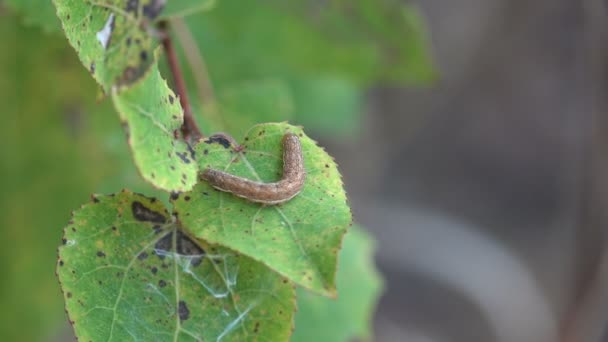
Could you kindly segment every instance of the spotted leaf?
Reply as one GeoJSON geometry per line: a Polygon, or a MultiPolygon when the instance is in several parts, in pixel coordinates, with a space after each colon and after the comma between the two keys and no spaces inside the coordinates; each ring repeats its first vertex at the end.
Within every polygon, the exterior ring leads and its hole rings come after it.
{"type": "Polygon", "coordinates": [[[152,23],[162,9],[163,1],[157,0],[54,0],[58,15],[66,35],[70,43],[78,53],[80,60],[107,93],[113,86],[124,87],[130,85],[143,77],[154,63],[153,52],[157,42],[152,36],[153,28],[152,23]]]}
{"type": "Polygon", "coordinates": [[[189,237],[178,225],[159,201],[124,191],[116,195],[95,197],[93,201],[75,212],[64,232],[63,246],[60,247],[57,273],[62,285],[67,311],[77,337],[83,341],[127,341],[132,340],[155,341],[162,340],[185,341],[242,341],[251,340],[284,341],[288,339],[292,329],[295,300],[293,285],[258,262],[229,250],[189,237]]]}
{"type": "Polygon", "coordinates": [[[179,139],[179,130],[183,121],[182,109],[175,95],[168,87],[155,67],[143,81],[124,91],[113,96],[115,106],[125,126],[135,162],[140,172],[145,179],[161,189],[172,191],[183,191],[188,190],[195,184],[197,168],[194,152],[185,142],[179,139]]]}
{"type": "Polygon", "coordinates": [[[209,139],[198,144],[195,149],[199,157],[197,161],[201,169],[212,168],[226,171],[234,175],[257,181],[272,182],[282,178],[282,136],[287,132],[297,133],[301,142],[306,174],[305,183],[300,193],[291,200],[280,205],[264,206],[213,188],[203,180],[190,192],[183,194],[174,200],[175,210],[186,229],[196,237],[225,246],[258,260],[296,283],[317,293],[332,297],[336,295],[335,279],[337,258],[342,238],[351,222],[351,215],[339,172],[332,158],[312,140],[306,136],[300,128],[283,123],[255,125],[245,136],[242,146],[238,150],[225,139],[209,139]]]}

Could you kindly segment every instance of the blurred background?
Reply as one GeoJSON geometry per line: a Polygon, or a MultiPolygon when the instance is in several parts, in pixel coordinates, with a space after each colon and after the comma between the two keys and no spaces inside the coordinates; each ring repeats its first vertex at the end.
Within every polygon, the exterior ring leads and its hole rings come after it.
{"type": "MultiPolygon", "coordinates": [[[[205,59],[217,101],[228,119],[242,117],[232,129],[236,136],[254,122],[284,120],[301,124],[338,160],[356,220],[377,238],[377,264],[385,278],[385,292],[374,315],[375,340],[425,342],[543,342],[608,341],[608,257],[605,252],[608,196],[608,100],[608,48],[607,3],[599,0],[541,0],[531,1],[481,0],[352,1],[354,5],[332,6],[332,1],[261,1],[253,10],[235,0],[219,0],[213,10],[188,17],[185,22],[205,59]],[[258,97],[274,99],[267,103],[256,103],[258,97]],[[243,120],[242,111],[255,113],[243,120]]],[[[7,341],[71,341],[55,272],[56,248],[71,211],[86,202],[91,193],[111,193],[126,187],[149,194],[158,194],[138,178],[117,116],[108,100],[98,101],[98,89],[61,32],[51,6],[45,2],[9,0],[0,3],[0,143],[1,168],[0,223],[2,279],[0,283],[0,337],[7,341]]],[[[214,125],[205,121],[206,104],[194,103],[203,128],[214,125]]],[[[198,99],[195,76],[191,77],[192,98],[198,99]]]]}

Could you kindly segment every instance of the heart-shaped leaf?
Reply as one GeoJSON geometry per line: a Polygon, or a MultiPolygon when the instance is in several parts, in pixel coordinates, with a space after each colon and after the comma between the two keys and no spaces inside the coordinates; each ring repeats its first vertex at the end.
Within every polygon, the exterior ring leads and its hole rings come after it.
{"type": "Polygon", "coordinates": [[[298,301],[298,311],[296,317],[296,329],[291,340],[295,342],[322,341],[369,341],[372,333],[370,328],[373,312],[383,288],[382,279],[373,263],[373,249],[374,241],[362,228],[354,225],[345,236],[342,250],[340,256],[340,265],[337,276],[337,284],[339,292],[339,298],[335,300],[317,296],[301,289],[297,291],[298,301]]]}
{"type": "Polygon", "coordinates": [[[150,23],[156,18],[162,9],[159,1],[153,0],[132,1],[128,0],[97,0],[93,1],[73,0],[54,0],[58,15],[68,39],[77,52],[81,61],[107,93],[113,85],[127,86],[133,83],[145,75],[154,62],[153,51],[157,43],[149,33],[151,29],[150,23]]]}
{"type": "Polygon", "coordinates": [[[326,296],[336,296],[335,279],[337,258],[342,238],[351,222],[351,215],[339,172],[332,158],[312,140],[303,133],[301,128],[282,123],[256,125],[246,135],[238,153],[226,138],[211,138],[201,142],[195,148],[200,169],[211,168],[222,170],[252,180],[272,182],[281,178],[283,164],[282,157],[282,137],[287,131],[299,135],[302,148],[306,174],[306,180],[301,192],[291,200],[280,205],[266,206],[216,190],[203,180],[193,190],[174,199],[175,210],[185,228],[196,237],[228,247],[262,262],[299,285],[326,296]]]}
{"type": "Polygon", "coordinates": [[[85,205],[74,213],[73,218],[65,229],[63,245],[59,250],[57,273],[62,285],[67,311],[78,338],[84,341],[170,340],[177,341],[214,341],[227,340],[240,341],[254,339],[273,341],[287,340],[292,331],[295,300],[293,285],[258,262],[224,248],[198,241],[185,234],[160,202],[143,196],[124,191],[116,195],[96,197],[93,203],[85,205]]]}
{"type": "Polygon", "coordinates": [[[160,75],[155,65],[149,75],[143,80],[122,92],[113,96],[114,103],[121,118],[124,122],[135,163],[144,178],[159,188],[170,191],[183,191],[191,189],[196,182],[196,174],[198,167],[194,160],[194,153],[185,142],[179,139],[179,129],[183,121],[182,109],[177,98],[160,75]]]}

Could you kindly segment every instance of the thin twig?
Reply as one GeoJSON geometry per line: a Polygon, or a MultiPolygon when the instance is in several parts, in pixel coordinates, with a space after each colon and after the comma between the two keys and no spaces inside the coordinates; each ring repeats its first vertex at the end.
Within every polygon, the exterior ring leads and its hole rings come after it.
{"type": "Polygon", "coordinates": [[[210,103],[215,102],[215,96],[213,88],[210,81],[209,73],[202,55],[190,31],[182,18],[176,18],[171,21],[172,27],[182,48],[184,49],[185,55],[192,72],[199,91],[198,94],[203,103],[210,103]]]}
{"type": "Polygon", "coordinates": [[[162,44],[166,53],[169,67],[172,74],[176,89],[184,114],[184,119],[181,130],[184,140],[188,141],[195,141],[199,139],[203,136],[193,116],[192,109],[188,100],[187,91],[184,79],[174,47],[169,33],[167,27],[168,26],[166,22],[161,22],[159,26],[162,32],[162,44]]]}
{"type": "Polygon", "coordinates": [[[197,43],[185,22],[182,18],[171,19],[172,27],[176,35],[178,41],[183,50],[191,72],[194,78],[197,88],[197,95],[205,109],[206,115],[213,116],[216,122],[224,126],[223,118],[219,113],[214,90],[205,60],[197,43]]]}

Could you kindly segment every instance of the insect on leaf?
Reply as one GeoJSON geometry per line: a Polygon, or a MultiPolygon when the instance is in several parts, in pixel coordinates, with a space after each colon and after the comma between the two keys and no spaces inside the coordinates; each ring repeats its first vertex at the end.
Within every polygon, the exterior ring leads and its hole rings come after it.
{"type": "Polygon", "coordinates": [[[268,206],[252,202],[229,193],[216,190],[204,181],[195,186],[192,191],[181,195],[174,202],[176,212],[185,229],[198,238],[225,246],[258,260],[296,283],[317,293],[332,297],[336,295],[335,280],[337,257],[343,236],[351,222],[351,215],[339,172],[332,158],[312,140],[303,133],[301,128],[282,123],[255,125],[245,136],[241,151],[237,153],[226,139],[208,139],[195,146],[201,171],[207,168],[218,169],[247,179],[265,182],[275,182],[281,178],[283,168],[282,139],[286,132],[295,133],[299,138],[302,147],[306,177],[304,185],[300,193],[292,199],[280,205],[268,206]]]}
{"type": "Polygon", "coordinates": [[[189,237],[180,229],[160,202],[143,196],[124,191],[115,195],[98,197],[75,212],[65,231],[63,243],[59,250],[57,273],[61,282],[68,314],[79,340],[88,341],[168,340],[177,341],[239,341],[250,340],[283,341],[288,339],[292,331],[295,297],[293,285],[261,264],[227,249],[207,244],[189,237]]]}

